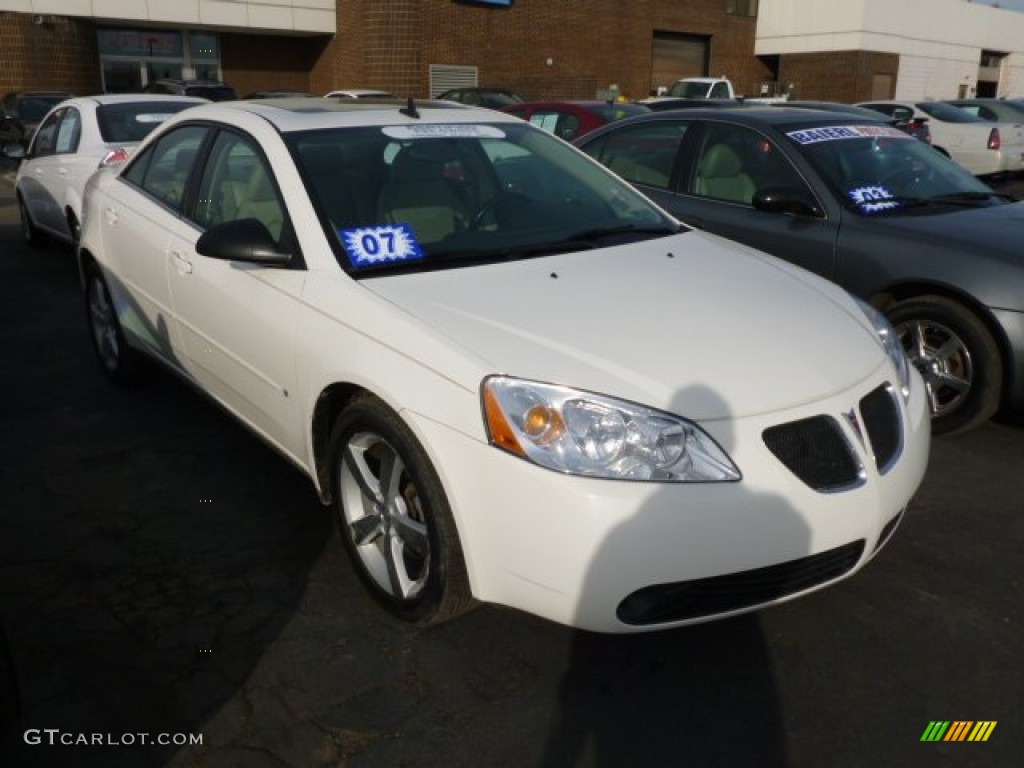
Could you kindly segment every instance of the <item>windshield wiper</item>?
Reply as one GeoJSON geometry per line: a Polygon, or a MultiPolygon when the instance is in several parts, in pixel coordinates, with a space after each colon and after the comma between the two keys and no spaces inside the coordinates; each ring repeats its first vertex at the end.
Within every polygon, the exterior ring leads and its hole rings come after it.
{"type": "Polygon", "coordinates": [[[1006,201],[1013,200],[1008,196],[994,192],[978,191],[962,191],[933,196],[928,200],[957,204],[967,204],[995,199],[1006,201]]]}
{"type": "Polygon", "coordinates": [[[680,225],[670,225],[642,226],[634,224],[622,225],[588,229],[576,233],[566,238],[566,241],[574,243],[597,240],[602,238],[624,234],[649,235],[654,236],[676,234],[683,230],[680,225]]]}
{"type": "Polygon", "coordinates": [[[430,255],[427,262],[434,264],[460,261],[477,263],[492,261],[508,261],[546,255],[598,248],[597,241],[605,237],[624,235],[654,236],[675,234],[683,231],[683,226],[662,225],[645,227],[632,224],[599,228],[580,231],[562,239],[517,247],[507,247],[487,249],[479,248],[454,249],[430,255]]]}

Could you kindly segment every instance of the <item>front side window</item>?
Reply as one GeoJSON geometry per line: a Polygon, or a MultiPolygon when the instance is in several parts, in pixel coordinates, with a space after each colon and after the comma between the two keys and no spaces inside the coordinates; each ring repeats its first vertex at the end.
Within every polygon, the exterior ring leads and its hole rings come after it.
{"type": "Polygon", "coordinates": [[[203,140],[208,132],[205,127],[192,125],[178,128],[169,132],[133,161],[121,177],[139,186],[152,197],[176,210],[180,210],[189,178],[203,140]]]}
{"type": "Polygon", "coordinates": [[[688,190],[693,194],[722,201],[750,205],[756,192],[764,188],[782,188],[809,193],[801,176],[775,144],[763,134],[747,127],[725,123],[709,123],[706,127],[688,190]]]}
{"type": "Polygon", "coordinates": [[[234,132],[222,131],[215,140],[200,183],[194,219],[201,227],[208,228],[225,222],[248,218],[255,218],[264,225],[276,241],[280,242],[285,220],[284,207],[274,182],[272,170],[266,160],[250,140],[234,132]]]}
{"type": "Polygon", "coordinates": [[[81,117],[79,111],[73,108],[67,108],[60,122],[57,133],[55,148],[56,154],[71,153],[76,151],[79,143],[81,130],[81,117]]]}
{"type": "Polygon", "coordinates": [[[484,262],[537,257],[553,253],[584,250],[677,232],[680,226],[651,205],[644,197],[551,135],[523,122],[490,124],[470,124],[364,127],[310,131],[287,137],[313,203],[343,267],[354,273],[371,274],[390,269],[415,270],[455,267],[484,262]]]}
{"type": "Polygon", "coordinates": [[[34,157],[41,157],[51,155],[56,152],[58,129],[65,110],[61,109],[51,114],[42,122],[37,130],[33,140],[30,154],[34,157]]]}

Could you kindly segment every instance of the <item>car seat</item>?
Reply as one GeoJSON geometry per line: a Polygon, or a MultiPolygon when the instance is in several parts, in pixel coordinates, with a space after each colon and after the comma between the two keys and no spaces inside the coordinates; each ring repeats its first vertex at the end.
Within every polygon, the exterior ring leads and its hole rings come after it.
{"type": "Polygon", "coordinates": [[[382,187],[378,200],[378,212],[380,220],[385,223],[405,223],[411,228],[415,237],[422,242],[437,242],[468,227],[471,219],[468,207],[445,176],[445,168],[450,159],[439,141],[419,140],[399,150],[393,161],[390,178],[382,187]]]}
{"type": "Polygon", "coordinates": [[[726,144],[717,144],[710,147],[704,154],[698,167],[695,189],[697,194],[717,199],[750,204],[756,190],[756,186],[750,176],[743,172],[741,160],[736,152],[726,144]]]}

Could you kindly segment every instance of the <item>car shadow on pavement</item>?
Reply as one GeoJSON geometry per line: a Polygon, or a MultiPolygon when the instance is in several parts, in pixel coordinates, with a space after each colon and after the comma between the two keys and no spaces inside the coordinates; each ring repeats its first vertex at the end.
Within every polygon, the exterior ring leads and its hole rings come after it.
{"type": "MultiPolygon", "coordinates": [[[[5,347],[0,445],[0,614],[20,695],[17,734],[0,766],[164,766],[180,746],[143,743],[160,735],[197,734],[206,718],[236,691],[294,613],[333,527],[330,515],[319,504],[309,480],[217,408],[169,375],[158,376],[149,386],[135,390],[117,388],[104,379],[90,346],[76,266],[70,250],[51,245],[0,263],[0,341],[5,347]]],[[[5,224],[0,236],[9,242],[17,236],[16,225],[5,224]]]]}
{"type": "MultiPolygon", "coordinates": [[[[569,667],[562,684],[560,717],[548,740],[543,768],[578,766],[758,765],[767,768],[787,765],[784,727],[772,660],[756,613],[728,620],[641,635],[611,636],[574,632],[569,667]]],[[[581,608],[602,595],[615,594],[615,575],[629,574],[627,552],[640,559],[671,557],[672,543],[653,553],[642,542],[678,540],[680,527],[673,514],[687,519],[685,530],[690,542],[679,542],[678,557],[702,560],[696,571],[708,576],[716,574],[717,552],[738,561],[740,548],[756,558],[759,548],[786,554],[785,561],[811,554],[809,525],[785,498],[749,490],[746,483],[723,483],[721,502],[710,492],[697,507],[678,506],[684,486],[662,485],[634,516],[610,532],[592,559],[580,601],[581,608]]],[[[732,407],[709,386],[696,385],[677,392],[668,411],[684,415],[693,411],[716,414],[712,434],[728,455],[733,456],[737,436],[730,431],[732,407]]],[[[701,616],[698,605],[712,593],[688,591],[653,609],[652,617],[689,610],[701,616]]],[[[720,601],[743,597],[736,587],[720,583],[712,588],[717,611],[725,610],[720,601]]],[[[702,493],[714,485],[691,486],[702,493]]],[[[749,576],[741,588],[753,588],[749,576]]]]}

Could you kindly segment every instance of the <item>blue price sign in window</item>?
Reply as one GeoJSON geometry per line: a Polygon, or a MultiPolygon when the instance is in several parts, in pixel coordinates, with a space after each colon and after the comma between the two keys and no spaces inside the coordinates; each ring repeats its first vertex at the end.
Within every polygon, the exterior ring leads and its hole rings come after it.
{"type": "Polygon", "coordinates": [[[404,224],[389,225],[342,230],[339,232],[350,261],[354,267],[359,268],[399,262],[419,260],[423,258],[423,253],[410,228],[404,224]]]}

